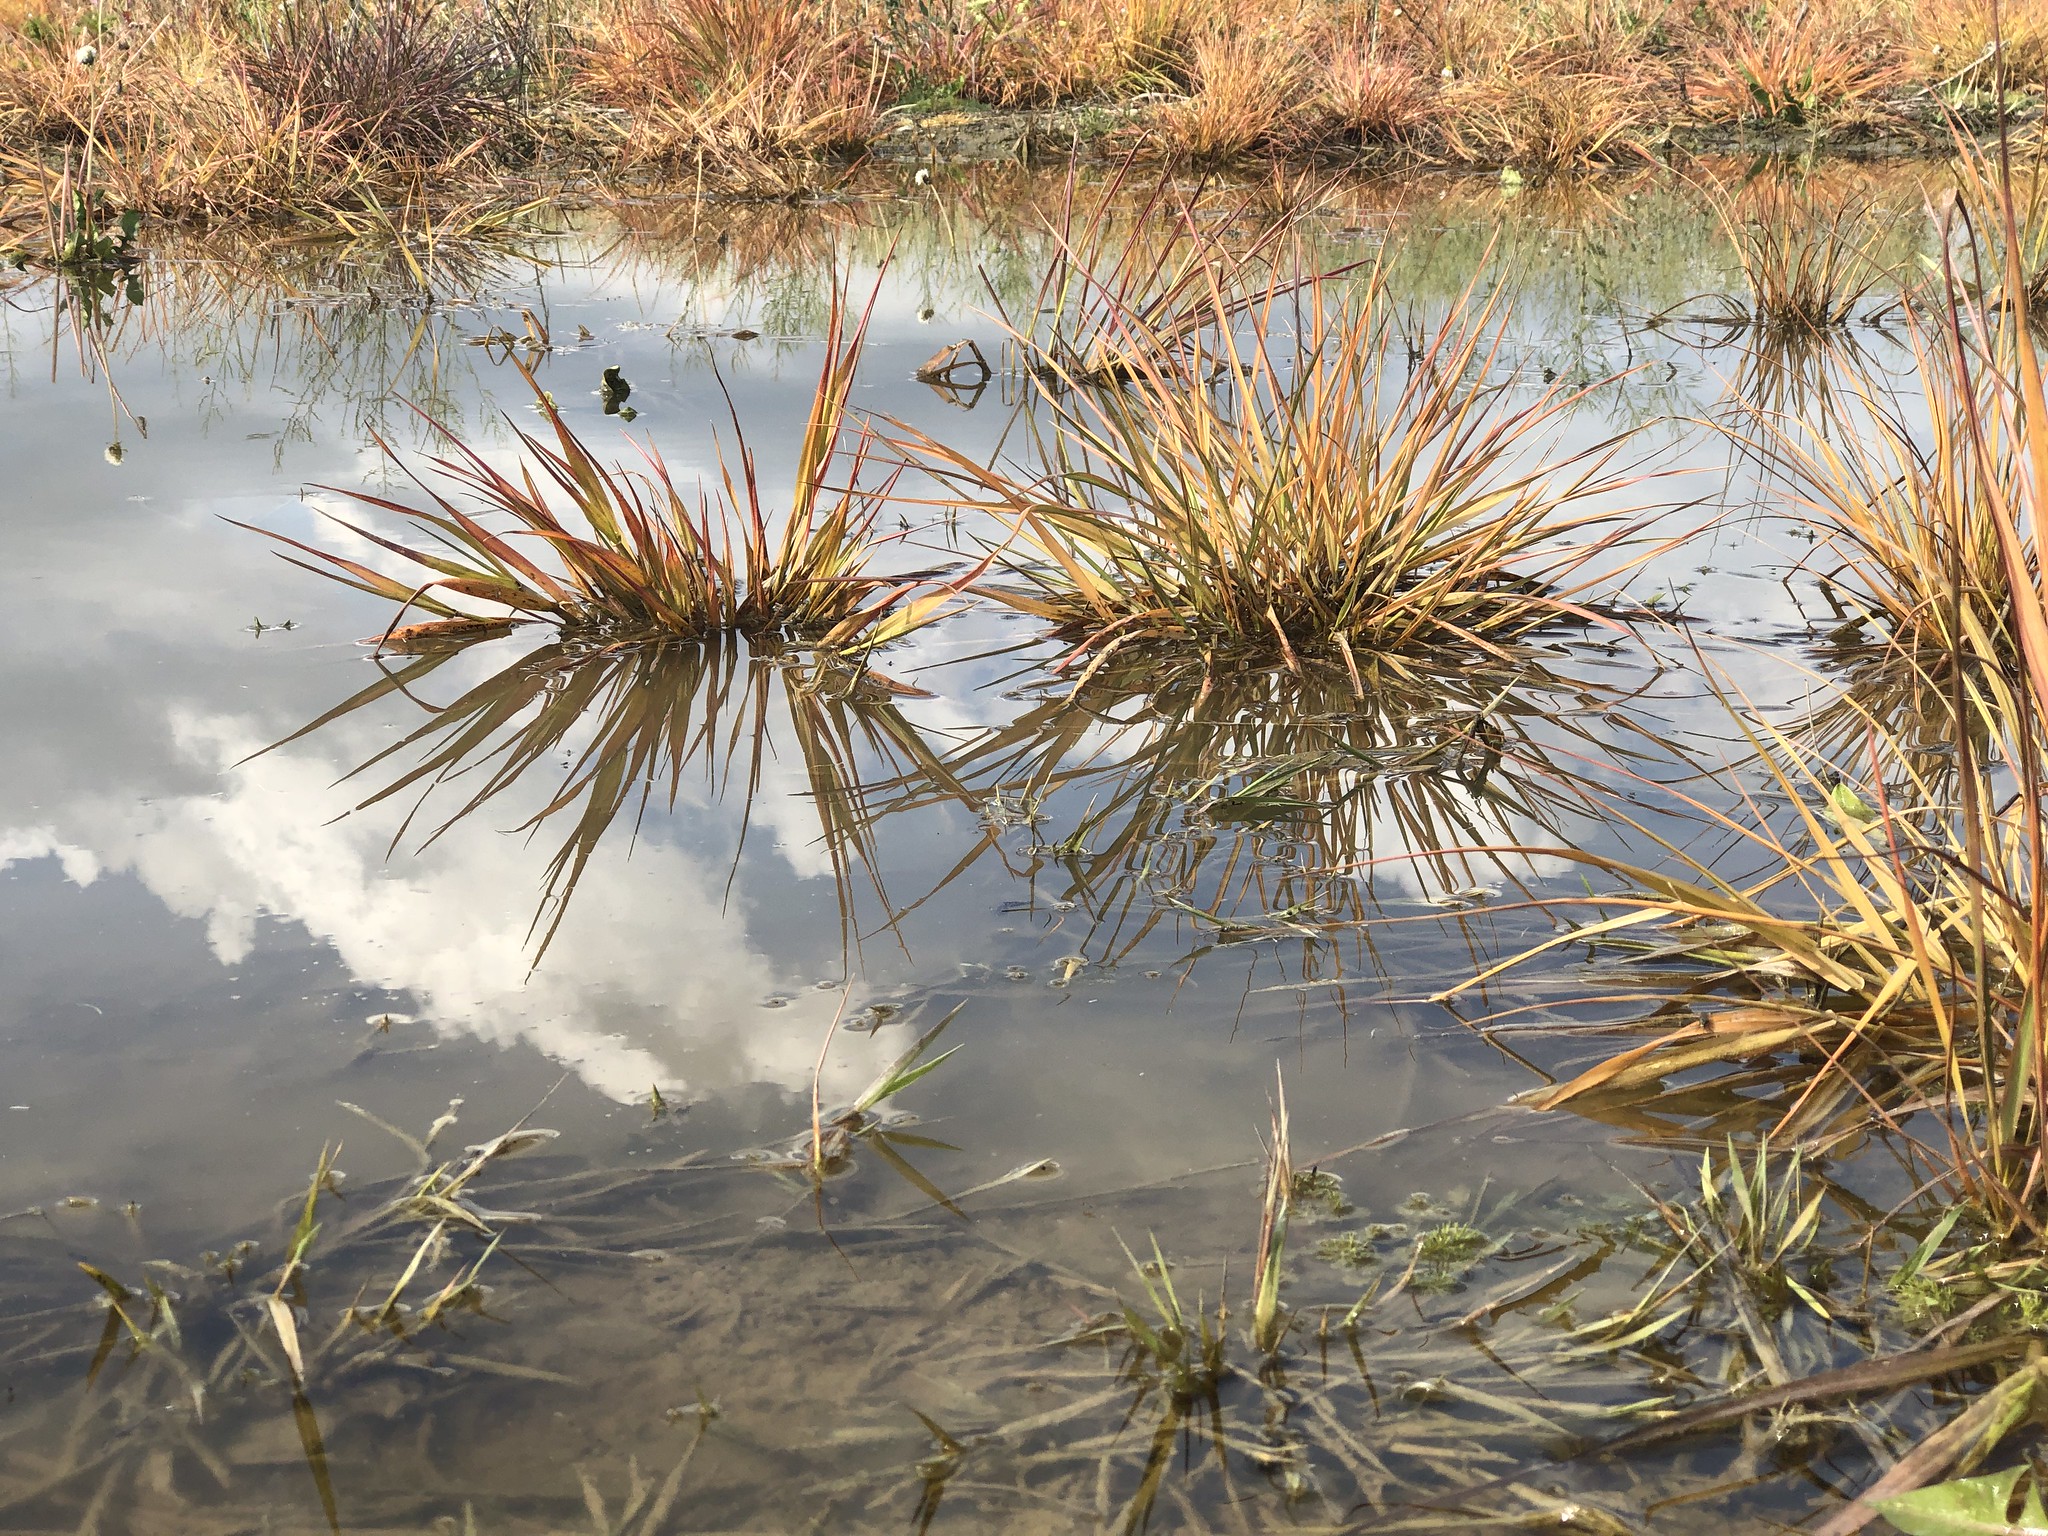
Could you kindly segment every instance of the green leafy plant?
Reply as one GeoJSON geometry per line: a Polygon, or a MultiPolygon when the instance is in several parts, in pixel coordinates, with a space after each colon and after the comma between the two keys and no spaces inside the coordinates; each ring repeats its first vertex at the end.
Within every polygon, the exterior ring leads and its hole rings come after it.
{"type": "Polygon", "coordinates": [[[2048,1529],[2048,1509],[2044,1509],[2038,1481],[2030,1480],[2015,1512],[2014,1503],[2019,1481],[2029,1470],[2024,1464],[1997,1473],[1954,1479],[1871,1502],[1874,1508],[1905,1536],[2026,1536],[2030,1532],[2048,1529]]]}

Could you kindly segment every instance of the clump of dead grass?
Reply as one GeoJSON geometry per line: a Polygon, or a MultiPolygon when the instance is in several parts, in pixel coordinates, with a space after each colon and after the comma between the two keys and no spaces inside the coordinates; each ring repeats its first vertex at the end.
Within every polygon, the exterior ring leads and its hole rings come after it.
{"type": "Polygon", "coordinates": [[[1359,145],[1414,143],[1432,116],[1432,87],[1412,61],[1354,37],[1336,43],[1323,61],[1317,86],[1321,136],[1359,145]]]}
{"type": "Polygon", "coordinates": [[[1578,71],[1560,71],[1453,81],[1441,91],[1438,134],[1448,154],[1456,160],[1552,170],[1581,169],[1638,155],[1637,132],[1649,119],[1649,106],[1638,87],[1627,79],[1578,71]]]}
{"type": "Polygon", "coordinates": [[[1869,102],[1903,79],[1897,27],[1887,25],[1881,7],[1858,0],[1792,6],[1743,4],[1740,0],[1720,0],[1706,9],[1696,61],[1686,76],[1687,99],[1701,116],[1721,120],[1757,119],[1799,125],[1869,102]]]}
{"type": "Polygon", "coordinates": [[[326,147],[346,156],[443,164],[467,158],[516,126],[511,100],[516,64],[482,11],[425,0],[380,0],[342,10],[319,0],[293,0],[260,24],[240,68],[258,99],[279,119],[303,117],[331,125],[326,147]]]}
{"type": "Polygon", "coordinates": [[[1995,5],[1993,0],[1917,0],[1912,9],[1907,45],[1912,55],[1914,73],[1940,83],[1952,98],[1991,88],[2002,75],[2006,88],[2048,86],[2048,6],[2022,0],[1995,5]]]}
{"type": "Polygon", "coordinates": [[[478,5],[392,0],[343,12],[304,0],[258,23],[200,8],[110,12],[72,7],[37,16],[35,28],[0,35],[0,132],[19,158],[49,158],[58,148],[90,149],[100,185],[122,206],[157,216],[281,220],[434,190],[414,201],[431,207],[494,182],[519,150],[515,101],[523,70],[495,11],[478,5]]]}
{"type": "Polygon", "coordinates": [[[1192,90],[1187,97],[1164,108],[1153,133],[1169,154],[1199,163],[1235,160],[1256,151],[1275,152],[1300,144],[1312,130],[1312,119],[1301,103],[1311,90],[1309,69],[1293,41],[1276,30],[1211,36],[1196,43],[1192,51],[1192,90]]]}
{"type": "Polygon", "coordinates": [[[831,6],[783,0],[626,0],[600,11],[584,24],[579,69],[583,88],[598,105],[624,113],[626,152],[637,160],[695,167],[710,180],[744,180],[762,161],[819,155],[862,147],[880,132],[883,88],[879,57],[850,19],[831,6]]]}

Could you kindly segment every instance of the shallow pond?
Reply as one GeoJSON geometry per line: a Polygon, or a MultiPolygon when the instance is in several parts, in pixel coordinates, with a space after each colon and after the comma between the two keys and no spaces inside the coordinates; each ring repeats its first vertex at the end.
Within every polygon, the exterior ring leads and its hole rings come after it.
{"type": "MultiPolygon", "coordinates": [[[[536,418],[518,361],[600,450],[650,442],[684,479],[735,452],[727,400],[770,482],[788,473],[836,271],[858,298],[880,280],[856,404],[986,457],[1030,419],[990,309],[1030,299],[1061,180],[1004,173],[765,210],[652,199],[484,252],[391,251],[165,244],[136,306],[24,280],[5,293],[0,697],[12,722],[0,786],[0,1528],[17,1531],[1420,1530],[1488,1519],[1596,1530],[1768,1529],[1833,1505],[1968,1388],[1966,1375],[1797,1423],[1744,1423],[1610,1457],[1578,1452],[1754,1371],[1755,1339],[1713,1306],[1618,1344],[1573,1330],[1633,1305],[1662,1265],[1654,1201],[1698,1189],[1700,1148],[1771,1121],[1767,1069],[1703,1076],[1682,1101],[1545,1115],[1512,1100],[1608,1051],[1662,981],[1576,947],[1433,1001],[1557,926],[1526,898],[1582,888],[1562,848],[1641,856],[1706,834],[1655,786],[1744,755],[1715,683],[1789,716],[1828,694],[1813,638],[1829,621],[1772,482],[1706,423],[1759,366],[1720,328],[1647,322],[1734,282],[1712,218],[1681,184],[1651,175],[1565,191],[1426,183],[1324,189],[1303,228],[1330,265],[1384,250],[1418,334],[1475,278],[1514,297],[1493,367],[1525,384],[1604,377],[1563,428],[1575,446],[1636,424],[1677,542],[1632,579],[1642,623],[1542,635],[1527,668],[1376,666],[1366,701],[1257,668],[1203,690],[1111,666],[1080,687],[1032,625],[975,606],[886,653],[889,686],[738,646],[575,654],[532,630],[444,655],[372,656],[391,606],[295,570],[243,523],[375,557],[322,509],[397,531],[345,493],[412,494],[376,439],[418,466],[434,441],[411,402],[504,466],[536,418]],[[1283,1092],[1298,1173],[1277,1355],[1245,1341],[1267,1126],[1283,1092]],[[948,1016],[920,1060],[958,1049],[835,1142],[829,1177],[807,1176],[813,1109],[844,1105],[948,1016]],[[1136,1340],[1125,1306],[1199,1356],[1198,1313],[1220,1334],[1215,1393],[1188,1393],[1136,1340]],[[915,381],[937,348],[970,337],[998,364],[983,389],[915,381]],[[272,1301],[312,1182],[319,1198],[304,1270],[272,1301]],[[631,380],[631,426],[605,416],[604,368],[631,380]],[[1639,831],[1589,807],[1588,783],[1631,798],[1639,831]],[[461,1200],[423,1198],[417,1176],[447,1162],[461,1200]]],[[[1798,1309],[1765,1324],[1775,1371],[1849,1364],[1911,1328],[1876,1304],[1828,1323],[1798,1309]]],[[[1809,1161],[1832,1221],[1899,1203],[1913,1175],[1862,1137],[1809,1161]]],[[[1797,414],[1839,369],[1904,378],[1899,334],[1871,324],[1776,385],[1797,414]]],[[[1915,177],[1841,175],[1827,195],[1877,197],[1902,262],[1925,228],[1915,177]]],[[[906,503],[911,563],[963,559],[986,532],[906,503]]]]}

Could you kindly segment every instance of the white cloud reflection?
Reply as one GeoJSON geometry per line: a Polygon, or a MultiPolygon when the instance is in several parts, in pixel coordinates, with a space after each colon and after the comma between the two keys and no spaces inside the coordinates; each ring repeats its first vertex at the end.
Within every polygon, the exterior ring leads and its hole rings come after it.
{"type": "MultiPolygon", "coordinates": [[[[314,751],[286,749],[242,762],[265,744],[245,720],[189,713],[172,716],[172,754],[189,767],[221,775],[217,793],[87,801],[48,825],[0,830],[0,864],[49,857],[81,887],[108,872],[131,872],[172,914],[201,922],[217,961],[234,967],[248,955],[264,917],[287,919],[330,946],[358,984],[410,994],[426,1021],[444,1034],[532,1045],[617,1102],[644,1100],[649,1087],[709,1091],[757,1081],[792,1091],[807,1088],[819,1040],[838,999],[814,987],[817,976],[786,976],[747,933],[748,901],[737,883],[728,901],[726,867],[668,842],[642,838],[627,861],[615,842],[592,862],[542,967],[529,973],[542,846],[479,820],[417,852],[387,858],[393,815],[336,815],[351,799],[334,791],[334,762],[314,751]],[[787,994],[788,1007],[764,1010],[765,997],[787,994]]],[[[778,830],[801,875],[814,860],[793,819],[778,830]]]]}

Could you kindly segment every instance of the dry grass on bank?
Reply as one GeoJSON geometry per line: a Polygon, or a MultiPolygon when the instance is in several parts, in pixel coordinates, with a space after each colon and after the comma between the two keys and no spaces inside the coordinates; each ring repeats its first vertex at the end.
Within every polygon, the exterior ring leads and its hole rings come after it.
{"type": "Polygon", "coordinates": [[[365,11],[292,7],[249,22],[204,7],[108,10],[68,4],[22,14],[12,27],[0,27],[0,137],[18,154],[91,147],[94,180],[117,205],[151,214],[275,218],[327,207],[357,208],[425,187],[449,196],[484,185],[536,144],[535,100],[529,89],[540,59],[512,13],[469,1],[389,0],[365,11]]]}
{"type": "Polygon", "coordinates": [[[139,0],[115,7],[70,0],[0,0],[0,139],[23,152],[93,141],[111,195],[150,214],[280,214],[410,184],[475,183],[550,155],[585,167],[686,166],[708,183],[761,189],[765,168],[865,148],[926,107],[1124,106],[1129,111],[1098,126],[1129,146],[1196,162],[1374,146],[1455,162],[1567,168],[1640,155],[1668,130],[1690,124],[1812,124],[1881,132],[1945,106],[1983,106],[2002,61],[2007,85],[2033,90],[2048,82],[2048,0],[2009,0],[2003,50],[1990,46],[1990,0],[1810,0],[1795,8],[1709,0],[1611,0],[1507,7],[1424,0],[1401,6],[1340,0],[918,0],[369,0],[297,0],[255,11],[204,0],[139,0]]]}

